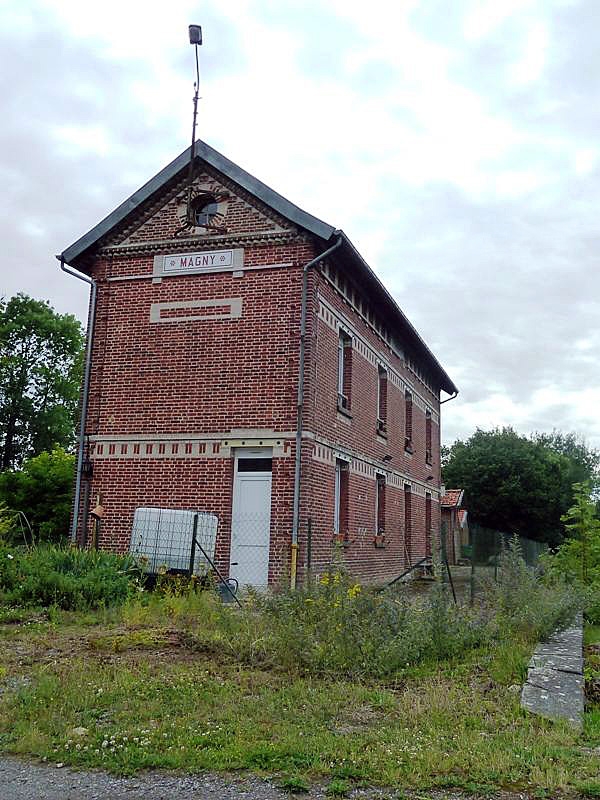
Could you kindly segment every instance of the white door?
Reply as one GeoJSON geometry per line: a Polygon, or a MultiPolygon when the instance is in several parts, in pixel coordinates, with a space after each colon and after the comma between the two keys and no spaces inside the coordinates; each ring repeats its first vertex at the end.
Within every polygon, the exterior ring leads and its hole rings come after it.
{"type": "Polygon", "coordinates": [[[230,576],[237,580],[241,588],[248,585],[255,587],[266,587],[268,583],[271,507],[271,485],[272,481],[271,462],[271,451],[258,450],[252,451],[242,451],[236,455],[233,497],[230,566],[230,576]]]}

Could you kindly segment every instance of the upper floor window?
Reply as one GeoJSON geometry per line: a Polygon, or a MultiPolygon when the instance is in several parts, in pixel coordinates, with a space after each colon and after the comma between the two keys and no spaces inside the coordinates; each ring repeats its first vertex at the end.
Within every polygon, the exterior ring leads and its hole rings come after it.
{"type": "Polygon", "coordinates": [[[383,366],[379,364],[378,368],[377,401],[377,432],[382,435],[386,435],[387,429],[387,372],[383,366]]]}
{"type": "Polygon", "coordinates": [[[413,452],[413,404],[412,395],[409,391],[405,391],[405,439],[404,448],[407,453],[412,454],[413,452]]]}
{"type": "Polygon", "coordinates": [[[426,421],[425,444],[425,460],[427,465],[432,465],[432,418],[431,411],[427,410],[426,413],[426,421]]]}
{"type": "Polygon", "coordinates": [[[342,411],[349,412],[351,407],[351,385],[352,363],[352,339],[348,334],[340,330],[338,340],[338,376],[337,395],[338,409],[342,411]]]}

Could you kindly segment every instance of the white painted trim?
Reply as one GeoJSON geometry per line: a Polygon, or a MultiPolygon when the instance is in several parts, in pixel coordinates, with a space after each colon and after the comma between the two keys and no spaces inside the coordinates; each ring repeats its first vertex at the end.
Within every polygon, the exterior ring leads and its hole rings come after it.
{"type": "Polygon", "coordinates": [[[438,502],[441,495],[440,488],[426,481],[418,479],[413,476],[391,467],[385,463],[332,443],[324,439],[315,437],[315,447],[313,451],[312,459],[321,463],[333,465],[337,459],[349,462],[351,471],[376,481],[376,474],[385,475],[387,485],[401,488],[406,483],[410,484],[417,495],[424,496],[428,491],[432,496],[432,500],[438,502]]]}
{"type": "MultiPolygon", "coordinates": [[[[289,268],[295,265],[291,262],[286,263],[261,265],[244,265],[242,270],[238,267],[233,266],[229,267],[218,267],[205,269],[202,274],[211,274],[231,272],[234,274],[239,271],[244,272],[271,269],[289,268]]],[[[137,275],[111,276],[107,278],[107,282],[113,282],[139,280],[149,280],[162,281],[162,279],[169,277],[180,277],[185,274],[198,274],[193,272],[185,273],[170,273],[158,276],[152,273],[148,273],[137,275]]]]}
{"type": "Polygon", "coordinates": [[[166,324],[195,321],[207,321],[233,319],[238,319],[242,317],[242,298],[216,298],[207,300],[192,300],[165,302],[152,303],[150,310],[150,323],[166,324]],[[161,312],[180,309],[208,309],[206,314],[189,314],[185,316],[163,317],[161,312]],[[229,311],[210,313],[210,308],[217,308],[229,306],[229,311]]]}

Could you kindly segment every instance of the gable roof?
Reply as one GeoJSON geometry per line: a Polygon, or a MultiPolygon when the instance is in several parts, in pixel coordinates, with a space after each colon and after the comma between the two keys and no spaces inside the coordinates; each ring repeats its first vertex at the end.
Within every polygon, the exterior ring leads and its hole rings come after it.
{"type": "MultiPolygon", "coordinates": [[[[325,246],[340,236],[342,240],[341,252],[352,265],[387,313],[391,316],[391,321],[407,339],[416,352],[422,356],[436,375],[443,390],[450,394],[458,394],[458,389],[378,277],[364,260],[345,233],[301,209],[204,142],[199,139],[195,144],[194,155],[230,179],[283,217],[322,241],[325,246]]],[[[161,189],[166,184],[189,167],[190,148],[186,148],[182,153],[96,225],[57,256],[61,261],[77,268],[78,262],[96,246],[109,233],[161,189]]]]}
{"type": "Polygon", "coordinates": [[[444,495],[441,499],[441,504],[443,507],[454,508],[459,508],[462,504],[463,497],[464,493],[464,489],[447,489],[444,495]]]}

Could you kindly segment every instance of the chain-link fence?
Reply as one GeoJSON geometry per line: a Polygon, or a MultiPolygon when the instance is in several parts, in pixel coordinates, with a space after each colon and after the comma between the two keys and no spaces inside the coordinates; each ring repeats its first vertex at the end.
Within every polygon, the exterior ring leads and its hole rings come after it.
{"type": "Polygon", "coordinates": [[[487,528],[475,523],[469,523],[469,545],[463,545],[456,564],[449,565],[445,545],[446,539],[445,530],[442,531],[441,543],[442,577],[451,584],[455,596],[460,600],[473,602],[488,581],[498,581],[501,554],[514,539],[518,542],[520,551],[527,566],[534,568],[538,565],[540,556],[549,549],[547,544],[524,537],[487,528]]]}

